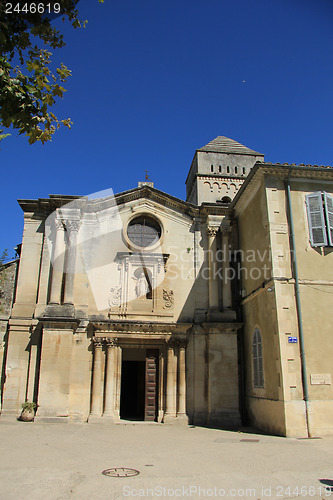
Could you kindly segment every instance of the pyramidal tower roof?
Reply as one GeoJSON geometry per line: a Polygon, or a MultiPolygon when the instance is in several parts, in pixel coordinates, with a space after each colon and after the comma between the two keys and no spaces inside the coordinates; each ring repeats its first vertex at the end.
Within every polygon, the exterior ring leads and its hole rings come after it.
{"type": "Polygon", "coordinates": [[[250,149],[238,142],[234,140],[224,136],[218,136],[213,140],[206,145],[198,149],[198,151],[236,154],[245,155],[264,156],[264,154],[255,151],[250,149]]]}

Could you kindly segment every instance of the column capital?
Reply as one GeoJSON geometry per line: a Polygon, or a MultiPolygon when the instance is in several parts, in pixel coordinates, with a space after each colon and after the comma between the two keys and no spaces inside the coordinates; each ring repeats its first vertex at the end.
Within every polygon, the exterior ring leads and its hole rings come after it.
{"type": "Polygon", "coordinates": [[[64,232],[64,225],[62,220],[61,219],[55,218],[54,221],[54,226],[57,232],[58,231],[63,230],[64,232]]]}
{"type": "Polygon", "coordinates": [[[167,346],[170,348],[186,348],[188,341],[187,339],[171,339],[167,342],[167,346]]]}
{"type": "Polygon", "coordinates": [[[216,226],[208,226],[206,227],[206,231],[208,235],[208,236],[215,237],[220,228],[216,226]]]}
{"type": "Polygon", "coordinates": [[[186,349],[186,348],[188,344],[188,339],[179,339],[178,342],[179,348],[182,349],[186,349]]]}
{"type": "Polygon", "coordinates": [[[92,340],[95,348],[102,348],[104,339],[100,337],[93,337],[93,339],[92,340]]]}
{"type": "Polygon", "coordinates": [[[231,227],[230,225],[226,225],[221,228],[222,236],[222,237],[225,236],[229,236],[231,233],[231,227]]]}
{"type": "Polygon", "coordinates": [[[173,348],[177,347],[177,339],[171,338],[166,342],[168,349],[175,349],[173,348]]]}
{"type": "Polygon", "coordinates": [[[73,220],[69,219],[71,220],[66,220],[66,228],[68,232],[78,232],[81,225],[81,221],[79,220],[73,220]]]}
{"type": "Polygon", "coordinates": [[[114,348],[118,346],[118,338],[105,338],[105,343],[108,349],[109,348],[114,348]]]}

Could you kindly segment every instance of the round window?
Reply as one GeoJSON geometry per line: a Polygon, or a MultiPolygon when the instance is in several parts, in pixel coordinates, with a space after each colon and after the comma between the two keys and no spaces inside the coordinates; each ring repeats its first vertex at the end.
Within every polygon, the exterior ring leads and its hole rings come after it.
{"type": "Polygon", "coordinates": [[[161,234],[161,228],[156,220],[146,215],[142,215],[134,218],[130,222],[127,228],[127,234],[130,241],[135,245],[143,248],[150,247],[157,243],[160,238],[161,234]]]}

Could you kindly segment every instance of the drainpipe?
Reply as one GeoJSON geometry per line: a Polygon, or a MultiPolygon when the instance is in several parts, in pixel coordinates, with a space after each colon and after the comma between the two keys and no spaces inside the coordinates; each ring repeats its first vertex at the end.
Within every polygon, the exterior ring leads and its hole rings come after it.
{"type": "Polygon", "coordinates": [[[285,186],[287,202],[287,212],[290,231],[291,258],[292,262],[292,273],[295,280],[295,288],[296,306],[298,322],[299,339],[300,351],[301,365],[302,379],[303,393],[306,411],[306,421],[308,437],[311,438],[311,433],[309,417],[310,410],[309,403],[310,405],[308,390],[307,377],[305,353],[304,342],[304,335],[302,318],[299,283],[297,261],[295,240],[293,219],[291,202],[290,181],[289,177],[290,170],[288,176],[285,180],[285,186]]]}

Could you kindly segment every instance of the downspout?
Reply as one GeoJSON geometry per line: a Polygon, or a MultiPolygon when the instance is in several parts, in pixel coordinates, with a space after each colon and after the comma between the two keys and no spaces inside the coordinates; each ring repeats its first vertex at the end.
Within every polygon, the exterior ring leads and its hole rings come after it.
{"type": "Polygon", "coordinates": [[[299,343],[300,348],[301,370],[302,376],[303,398],[305,402],[307,434],[310,439],[311,435],[310,422],[309,416],[310,410],[309,403],[310,405],[308,390],[307,377],[305,353],[304,342],[304,335],[302,317],[299,282],[296,250],[293,219],[291,201],[290,182],[289,178],[290,170],[288,176],[285,180],[285,185],[287,204],[287,214],[289,223],[290,231],[291,258],[292,264],[292,273],[295,280],[295,286],[296,308],[298,321],[299,343]]]}

